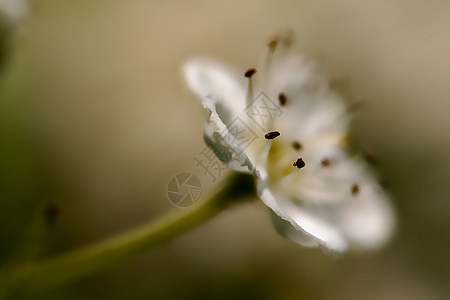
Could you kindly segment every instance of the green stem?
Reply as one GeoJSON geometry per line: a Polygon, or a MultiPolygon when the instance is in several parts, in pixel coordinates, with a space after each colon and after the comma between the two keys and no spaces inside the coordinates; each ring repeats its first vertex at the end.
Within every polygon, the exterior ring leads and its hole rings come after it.
{"type": "MultiPolygon", "coordinates": [[[[186,212],[176,212],[125,233],[62,255],[40,261],[24,264],[9,271],[5,270],[0,276],[0,281],[7,285],[0,289],[4,293],[16,290],[24,291],[28,293],[57,286],[70,281],[98,272],[125,260],[142,253],[159,244],[175,237],[201,224],[215,216],[234,203],[238,203],[255,195],[253,175],[235,174],[229,178],[226,185],[210,198],[194,208],[186,212]]],[[[0,297],[5,296],[0,293],[0,297]]]]}

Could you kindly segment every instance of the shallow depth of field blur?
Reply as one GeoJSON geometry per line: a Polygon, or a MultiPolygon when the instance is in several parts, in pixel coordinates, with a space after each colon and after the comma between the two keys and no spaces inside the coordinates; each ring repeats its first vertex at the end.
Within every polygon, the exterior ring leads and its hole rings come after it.
{"type": "Polygon", "coordinates": [[[134,227],[176,209],[167,199],[166,190],[171,177],[183,171],[197,174],[206,192],[215,186],[195,165],[193,158],[203,149],[202,133],[205,114],[201,106],[187,90],[180,69],[184,61],[195,55],[204,55],[229,62],[241,71],[260,64],[267,50],[266,43],[276,33],[289,28],[295,32],[294,49],[321,61],[323,68],[345,88],[347,94],[365,102],[352,128],[354,147],[375,149],[379,160],[378,168],[392,196],[398,219],[397,233],[386,247],[377,252],[349,255],[336,262],[317,249],[307,249],[279,236],[273,228],[266,207],[259,201],[234,207],[198,228],[125,263],[62,287],[29,296],[33,299],[375,299],[383,300],[424,299],[450,299],[450,3],[444,0],[416,1],[221,1],[52,1],[36,0],[31,2],[31,14],[2,53],[0,77],[0,190],[1,263],[14,251],[40,203],[48,201],[59,206],[59,213],[46,235],[43,258],[90,243],[134,227]]]}

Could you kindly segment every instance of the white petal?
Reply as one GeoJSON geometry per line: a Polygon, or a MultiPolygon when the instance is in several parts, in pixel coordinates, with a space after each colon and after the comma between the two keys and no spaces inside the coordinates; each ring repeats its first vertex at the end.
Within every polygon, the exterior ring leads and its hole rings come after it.
{"type": "MultiPolygon", "coordinates": [[[[232,134],[221,118],[216,109],[216,101],[212,98],[208,98],[203,102],[205,106],[211,113],[205,127],[204,139],[208,147],[212,149],[218,158],[232,169],[245,172],[249,172],[257,175],[257,171],[252,162],[246,154],[243,142],[248,142],[248,138],[244,134],[237,136],[232,134]]],[[[233,127],[235,123],[240,122],[237,118],[234,123],[229,126],[233,127]]]]}
{"type": "Polygon", "coordinates": [[[348,117],[346,113],[347,106],[337,94],[330,90],[327,78],[321,73],[313,62],[302,57],[293,55],[279,59],[274,66],[272,71],[269,89],[272,97],[276,98],[279,93],[284,93],[289,100],[283,110],[283,115],[276,121],[275,125],[279,130],[288,134],[290,139],[302,141],[322,135],[340,134],[346,131],[348,123],[348,117]]]}
{"type": "Polygon", "coordinates": [[[319,245],[334,252],[344,252],[347,248],[347,244],[343,236],[334,228],[321,219],[309,214],[298,207],[291,198],[287,197],[275,189],[271,189],[263,182],[259,182],[259,196],[267,206],[273,210],[275,214],[283,220],[289,222],[291,229],[285,226],[281,227],[278,224],[277,230],[281,230],[282,234],[290,238],[294,241],[304,246],[310,246],[319,245]],[[311,241],[311,238],[315,239],[315,242],[311,241]]]}
{"type": "Polygon", "coordinates": [[[309,60],[299,55],[292,55],[281,57],[273,62],[273,66],[272,66],[268,88],[270,92],[277,93],[282,92],[292,94],[310,94],[319,92],[322,90],[327,89],[327,80],[322,73],[318,70],[318,66],[311,60],[309,60]]]}
{"type": "Polygon", "coordinates": [[[333,252],[343,252],[347,250],[349,246],[345,237],[339,229],[329,222],[328,215],[315,214],[301,206],[296,205],[292,199],[287,199],[282,205],[286,212],[288,210],[289,215],[299,227],[312,236],[316,238],[321,246],[333,252]]]}
{"type": "MultiPolygon", "coordinates": [[[[354,199],[350,199],[344,203],[329,206],[327,205],[313,205],[309,203],[300,205],[291,206],[291,214],[299,213],[298,217],[304,219],[299,222],[304,222],[305,215],[311,220],[319,220],[327,226],[332,227],[339,231],[341,236],[347,241],[351,248],[361,250],[378,248],[384,244],[391,235],[394,225],[394,220],[391,208],[386,200],[385,195],[380,194],[369,188],[365,187],[368,191],[362,193],[354,199]]],[[[307,231],[313,234],[313,231],[307,231]]]]}
{"type": "Polygon", "coordinates": [[[356,159],[343,158],[339,161],[332,162],[330,166],[316,169],[305,167],[303,175],[297,182],[293,182],[291,189],[287,188],[283,190],[298,200],[285,206],[285,210],[290,209],[291,218],[294,211],[305,217],[305,214],[309,218],[319,220],[331,227],[336,229],[354,249],[367,249],[381,247],[391,235],[394,227],[394,218],[392,208],[389,203],[387,194],[379,187],[374,178],[366,168],[363,162],[356,159]],[[352,192],[352,187],[355,183],[358,188],[358,192],[352,192]]]}
{"type": "Polygon", "coordinates": [[[279,234],[293,241],[302,246],[307,247],[318,247],[319,245],[316,239],[312,237],[302,230],[297,229],[290,223],[281,218],[271,210],[269,208],[269,211],[274,227],[279,234]]]}
{"type": "Polygon", "coordinates": [[[206,58],[196,58],[189,61],[184,65],[183,69],[186,80],[189,87],[199,97],[202,102],[206,101],[210,97],[214,98],[218,107],[217,110],[222,120],[226,123],[232,120],[228,117],[237,116],[243,113],[246,105],[245,99],[246,95],[245,79],[244,76],[238,76],[237,72],[222,64],[206,58]]]}
{"type": "Polygon", "coordinates": [[[347,239],[353,244],[355,248],[363,249],[378,248],[385,244],[392,234],[395,224],[393,210],[388,200],[388,196],[378,186],[362,186],[359,195],[355,199],[345,202],[336,213],[336,224],[340,227],[342,232],[346,235],[347,239]]]}
{"type": "Polygon", "coordinates": [[[191,60],[184,65],[184,72],[188,85],[192,91],[196,93],[202,101],[204,107],[209,110],[210,114],[205,127],[205,141],[208,147],[212,149],[218,158],[232,169],[257,174],[254,162],[251,160],[246,152],[247,147],[258,137],[252,129],[247,114],[245,113],[246,97],[244,86],[245,79],[243,75],[239,76],[236,72],[226,66],[211,60],[203,58],[191,60]]]}

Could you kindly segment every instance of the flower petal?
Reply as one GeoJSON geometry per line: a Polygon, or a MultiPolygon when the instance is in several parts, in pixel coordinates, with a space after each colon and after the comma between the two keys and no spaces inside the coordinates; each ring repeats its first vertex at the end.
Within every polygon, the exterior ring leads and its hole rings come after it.
{"type": "Polygon", "coordinates": [[[320,72],[317,65],[313,60],[309,60],[302,56],[298,55],[289,55],[281,57],[274,61],[270,73],[269,86],[266,87],[270,93],[278,93],[280,92],[292,94],[309,94],[329,89],[326,77],[320,72]]]}
{"type": "MultiPolygon", "coordinates": [[[[248,117],[245,113],[246,95],[243,82],[238,81],[239,76],[231,69],[217,62],[203,58],[198,58],[190,61],[184,65],[184,72],[188,84],[191,90],[199,96],[205,108],[209,110],[210,114],[205,126],[204,140],[207,146],[213,150],[217,157],[231,169],[257,174],[254,164],[245,151],[248,143],[255,139],[256,137],[248,125],[248,117]]],[[[244,82],[243,74],[242,78],[244,82]]]]}
{"type": "Polygon", "coordinates": [[[386,194],[380,187],[372,185],[360,186],[360,191],[356,198],[358,199],[352,199],[339,206],[335,213],[336,215],[335,223],[347,238],[354,246],[354,248],[363,249],[378,248],[385,244],[391,236],[395,226],[395,219],[393,214],[393,210],[386,194]]]}
{"type": "MultiPolygon", "coordinates": [[[[311,219],[317,219],[331,227],[336,229],[353,249],[364,249],[377,248],[383,245],[391,235],[395,224],[392,208],[389,203],[387,194],[379,186],[362,161],[356,159],[344,158],[338,161],[334,161],[329,167],[322,168],[304,168],[304,172],[297,182],[293,181],[289,189],[284,186],[283,190],[297,200],[284,205],[284,209],[289,210],[292,218],[298,220],[292,214],[307,216],[311,219]]],[[[310,230],[304,229],[312,234],[310,230]]]]}
{"type": "MultiPolygon", "coordinates": [[[[313,205],[310,203],[300,205],[296,204],[294,209],[291,205],[291,212],[295,211],[302,212],[303,217],[308,216],[312,219],[319,220],[331,227],[336,228],[349,244],[351,248],[361,250],[378,248],[384,244],[391,235],[394,225],[394,220],[392,210],[388,204],[384,195],[371,188],[364,188],[368,191],[362,193],[356,199],[352,199],[336,205],[313,205]]],[[[303,223],[304,219],[299,222],[303,223]]]]}
{"type": "Polygon", "coordinates": [[[340,232],[319,218],[304,211],[294,204],[293,200],[275,189],[271,188],[264,182],[260,181],[258,189],[259,191],[259,196],[268,207],[272,209],[275,214],[283,220],[289,223],[292,228],[285,226],[280,226],[281,221],[274,225],[282,234],[303,246],[312,246],[319,245],[333,252],[344,252],[347,248],[347,244],[340,232]],[[316,243],[310,240],[315,239],[316,243]]]}
{"type": "Polygon", "coordinates": [[[302,230],[297,229],[289,222],[281,218],[271,210],[269,208],[269,211],[274,227],[279,234],[293,241],[302,246],[307,247],[318,247],[319,245],[316,239],[306,233],[302,230]]]}
{"type": "Polygon", "coordinates": [[[210,111],[210,115],[205,127],[204,139],[206,144],[215,154],[218,158],[230,168],[238,171],[249,172],[257,175],[257,172],[252,162],[247,155],[244,148],[241,146],[239,137],[231,133],[219,115],[216,108],[216,100],[212,98],[207,98],[203,103],[205,108],[206,108],[210,111]]]}
{"type": "Polygon", "coordinates": [[[243,75],[239,77],[237,72],[222,64],[213,60],[205,58],[196,58],[189,61],[184,65],[183,69],[186,80],[189,87],[199,97],[202,102],[208,101],[208,97],[213,97],[217,107],[217,111],[223,121],[227,124],[231,121],[233,116],[238,116],[245,110],[245,99],[246,95],[245,80],[243,75]],[[236,80],[242,76],[242,81],[236,80]]]}
{"type": "Polygon", "coordinates": [[[343,100],[334,92],[330,90],[327,78],[321,73],[314,62],[297,55],[292,55],[278,59],[276,64],[274,63],[271,73],[268,89],[271,97],[278,97],[279,92],[285,94],[288,100],[283,110],[283,114],[275,123],[275,127],[289,134],[289,139],[302,141],[322,135],[328,135],[346,132],[349,119],[346,113],[347,107],[343,100]]]}

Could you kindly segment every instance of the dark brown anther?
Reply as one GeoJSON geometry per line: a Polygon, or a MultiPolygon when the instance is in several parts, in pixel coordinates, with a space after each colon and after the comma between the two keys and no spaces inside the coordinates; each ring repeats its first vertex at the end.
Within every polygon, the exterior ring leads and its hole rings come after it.
{"type": "Polygon", "coordinates": [[[327,158],[326,158],[321,161],[321,165],[324,167],[329,167],[330,165],[330,160],[327,158]]]}
{"type": "Polygon", "coordinates": [[[285,94],[284,93],[280,93],[278,96],[278,101],[279,99],[280,106],[284,106],[286,104],[287,100],[287,98],[285,94]]]}
{"type": "Polygon", "coordinates": [[[292,144],[292,146],[295,150],[299,151],[298,150],[302,149],[303,145],[302,147],[302,144],[296,141],[295,140],[292,144]]]}
{"type": "Polygon", "coordinates": [[[266,134],[265,133],[265,138],[269,140],[271,140],[279,136],[281,134],[277,131],[272,131],[274,132],[270,132],[266,134]]]}
{"type": "Polygon", "coordinates": [[[270,52],[274,52],[278,43],[278,37],[276,37],[272,39],[268,44],[268,45],[270,52]]]}
{"type": "Polygon", "coordinates": [[[255,74],[257,70],[255,68],[251,68],[247,70],[244,74],[246,78],[250,78],[255,74]]]}
{"type": "Polygon", "coordinates": [[[352,195],[356,195],[358,194],[360,189],[359,188],[358,184],[353,184],[351,188],[351,191],[352,195]]]}
{"type": "Polygon", "coordinates": [[[306,165],[302,158],[298,158],[294,163],[293,166],[297,167],[299,169],[303,168],[306,165]]]}

